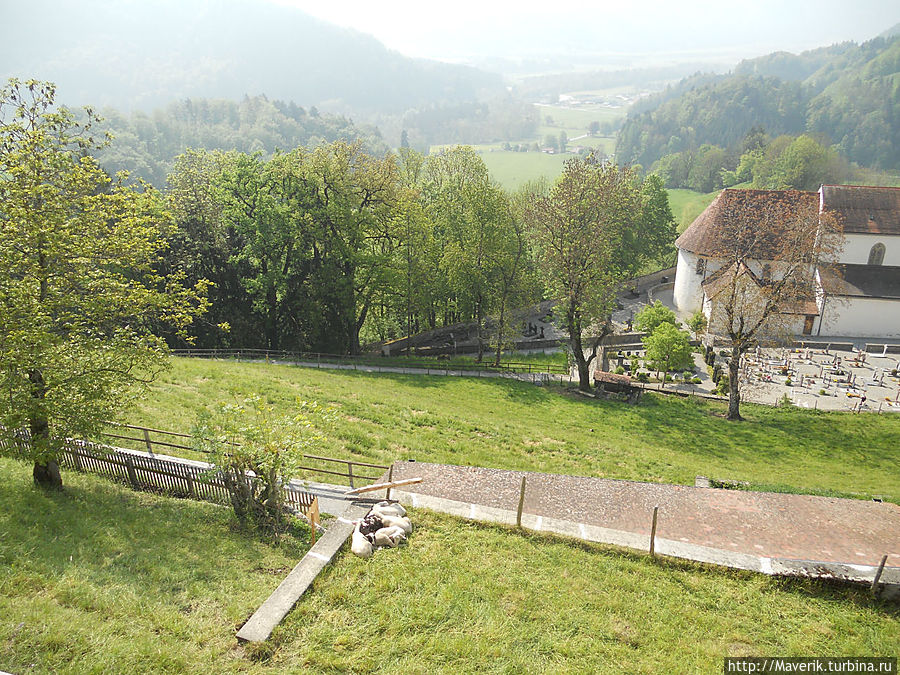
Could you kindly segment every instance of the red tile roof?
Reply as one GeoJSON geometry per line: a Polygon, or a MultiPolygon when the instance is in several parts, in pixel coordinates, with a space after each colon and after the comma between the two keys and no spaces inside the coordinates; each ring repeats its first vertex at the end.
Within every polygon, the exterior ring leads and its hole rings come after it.
{"type": "Polygon", "coordinates": [[[712,256],[722,255],[733,242],[725,241],[738,235],[746,236],[747,246],[746,257],[761,260],[772,260],[776,254],[784,222],[798,212],[814,209],[818,211],[819,197],[817,193],[792,190],[757,190],[727,189],[722,191],[707,208],[676,241],[676,247],[701,255],[712,256]],[[735,221],[739,221],[742,227],[737,227],[735,221]]]}
{"type": "Polygon", "coordinates": [[[884,187],[822,185],[824,210],[835,213],[843,225],[844,232],[850,234],[867,234],[900,235],[900,188],[884,187]]]}

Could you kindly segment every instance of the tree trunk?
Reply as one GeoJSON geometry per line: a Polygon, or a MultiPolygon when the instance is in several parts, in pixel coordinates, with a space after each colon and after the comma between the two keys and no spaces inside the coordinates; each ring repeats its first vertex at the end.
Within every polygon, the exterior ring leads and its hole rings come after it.
{"type": "Polygon", "coordinates": [[[740,414],[740,397],[738,377],[741,353],[741,348],[737,345],[733,345],[732,348],[731,360],[729,364],[729,407],[727,419],[738,421],[743,419],[740,414]]]}
{"type": "MultiPolygon", "coordinates": [[[[58,463],[55,458],[47,458],[50,451],[50,436],[49,421],[45,413],[41,412],[39,405],[29,418],[30,441],[34,456],[44,458],[40,460],[35,459],[33,471],[33,479],[36,485],[45,489],[62,489],[62,481],[58,463]]],[[[31,396],[41,402],[45,398],[46,386],[41,369],[34,369],[28,374],[31,385],[31,396]]]]}
{"type": "Polygon", "coordinates": [[[504,334],[505,322],[505,297],[501,302],[501,308],[499,316],[497,340],[497,346],[494,365],[498,368],[500,367],[504,334]]]}
{"type": "Polygon", "coordinates": [[[54,460],[50,460],[45,462],[35,462],[33,470],[33,479],[36,485],[45,489],[62,489],[62,482],[61,475],[58,463],[54,460]]]}

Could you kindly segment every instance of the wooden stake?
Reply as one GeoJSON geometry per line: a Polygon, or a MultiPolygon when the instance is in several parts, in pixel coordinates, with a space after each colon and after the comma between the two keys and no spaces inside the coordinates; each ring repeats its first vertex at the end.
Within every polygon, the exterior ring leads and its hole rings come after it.
{"type": "Polygon", "coordinates": [[[872,594],[877,594],[878,584],[882,575],[888,556],[884,555],[882,559],[872,583],[871,588],[872,594]]]}
{"type": "Polygon", "coordinates": [[[319,508],[317,496],[315,496],[308,510],[308,516],[311,528],[311,545],[315,545],[317,536],[317,528],[319,525],[319,508]]]}
{"type": "Polygon", "coordinates": [[[369,492],[406,485],[418,483],[422,482],[424,478],[418,477],[416,478],[405,479],[386,483],[374,484],[354,489],[344,493],[347,495],[354,495],[369,492]]]}
{"type": "MultiPolygon", "coordinates": [[[[388,480],[389,484],[393,479],[393,463],[392,463],[389,468],[389,473],[388,480]]],[[[390,501],[391,492],[391,488],[386,489],[386,499],[390,501]]]]}
{"type": "Polygon", "coordinates": [[[659,508],[658,506],[655,506],[653,510],[651,530],[649,552],[651,556],[655,556],[655,539],[657,527],[658,512],[659,508]]]}
{"type": "Polygon", "coordinates": [[[517,527],[521,528],[521,522],[524,503],[526,484],[526,476],[523,476],[521,481],[520,494],[517,511],[517,527]]]}

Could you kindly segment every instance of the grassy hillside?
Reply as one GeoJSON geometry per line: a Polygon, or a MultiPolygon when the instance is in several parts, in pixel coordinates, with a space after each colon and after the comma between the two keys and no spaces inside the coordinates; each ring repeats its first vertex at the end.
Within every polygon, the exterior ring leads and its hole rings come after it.
{"type": "Polygon", "coordinates": [[[0,457],[0,623],[0,671],[71,673],[188,672],[233,671],[241,668],[241,653],[235,649],[234,633],[305,552],[307,542],[291,540],[276,548],[232,529],[229,509],[213,505],[133,492],[103,479],[65,472],[65,492],[48,494],[32,486],[30,465],[0,457]]]}
{"type": "Polygon", "coordinates": [[[693,221],[715,198],[719,194],[719,190],[708,193],[702,193],[685,189],[668,189],[669,204],[676,223],[678,234],[682,233],[693,221]]]}
{"type": "Polygon", "coordinates": [[[746,423],[726,423],[724,404],[646,395],[638,407],[618,402],[581,399],[529,384],[506,380],[411,376],[305,369],[291,366],[175,359],[171,370],[156,383],[149,398],[128,417],[131,422],[168,430],[189,431],[201,407],[257,392],[287,412],[300,398],[334,406],[338,420],[321,453],[382,463],[409,458],[426,461],[690,484],[698,474],[803,490],[888,495],[900,501],[900,473],[884,470],[900,460],[900,418],[892,415],[857,415],[744,405],[746,423]]]}
{"type": "Polygon", "coordinates": [[[32,488],[28,465],[0,457],[0,669],[15,672],[215,673],[348,672],[396,673],[521,672],[717,672],[726,655],[893,654],[900,639],[900,610],[872,599],[868,592],[805,581],[790,581],[662,559],[540,535],[469,523],[422,511],[411,513],[416,528],[407,547],[381,552],[367,562],[344,553],[327,569],[264,646],[247,648],[236,643],[235,631],[291,568],[301,551],[268,546],[229,529],[227,508],[137,493],[95,477],[66,474],[67,491],[50,495],[32,488]]]}
{"type": "Polygon", "coordinates": [[[559,154],[549,154],[533,151],[525,152],[497,151],[479,152],[492,177],[506,189],[512,191],[516,190],[531,181],[545,178],[552,183],[560,174],[566,160],[571,159],[575,155],[559,154]]]}

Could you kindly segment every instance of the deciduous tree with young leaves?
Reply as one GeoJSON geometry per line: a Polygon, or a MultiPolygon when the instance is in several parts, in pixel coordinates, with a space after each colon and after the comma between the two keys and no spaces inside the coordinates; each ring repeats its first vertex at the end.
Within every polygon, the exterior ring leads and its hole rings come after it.
{"type": "Polygon", "coordinates": [[[615,306],[618,284],[626,278],[631,262],[626,243],[628,229],[638,227],[643,215],[639,179],[632,170],[598,162],[590,157],[568,160],[559,180],[547,195],[535,195],[527,211],[539,263],[550,292],[560,299],[560,323],[568,334],[570,346],[578,369],[580,389],[587,391],[590,387],[589,366],[596,356],[601,340],[610,330],[609,317],[615,306]],[[589,356],[585,356],[584,333],[590,330],[593,334],[589,356]]]}
{"type": "Polygon", "coordinates": [[[28,443],[35,483],[47,487],[62,487],[58,458],[66,438],[92,437],[166,364],[167,348],[154,332],[166,324],[183,333],[196,313],[205,308],[205,282],[186,288],[178,272],[162,275],[156,270],[170,230],[170,219],[157,192],[142,185],[126,186],[121,179],[109,179],[89,153],[103,144],[92,137],[91,127],[99,118],[89,109],[80,123],[71,111],[54,106],[55,87],[47,82],[10,80],[0,91],[0,433],[10,439],[24,428],[30,432],[28,443]]]}

